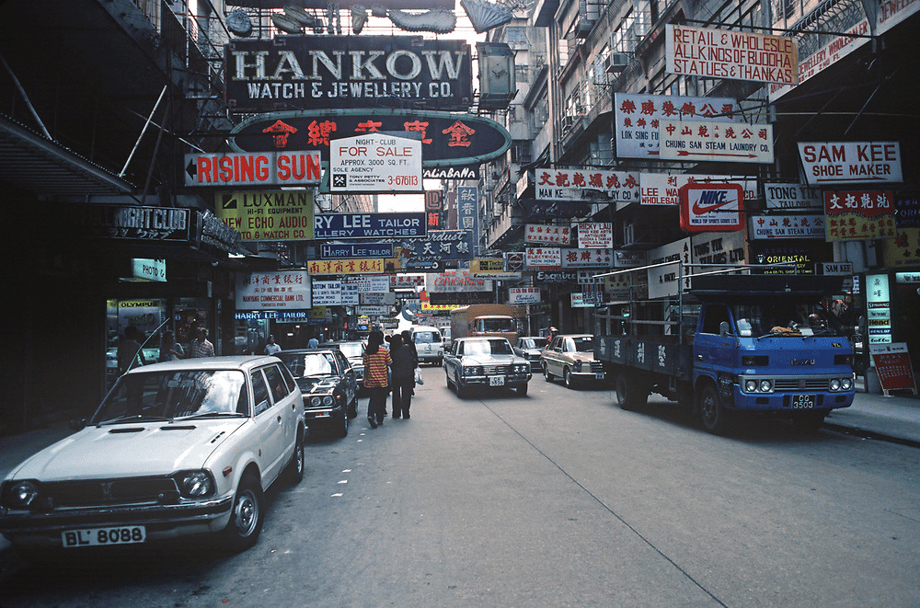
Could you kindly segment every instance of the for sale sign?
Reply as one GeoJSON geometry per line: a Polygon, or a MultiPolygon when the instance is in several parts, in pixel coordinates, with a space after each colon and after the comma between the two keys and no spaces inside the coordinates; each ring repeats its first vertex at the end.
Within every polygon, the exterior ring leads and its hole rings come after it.
{"type": "Polygon", "coordinates": [[[350,192],[417,193],[422,192],[422,141],[373,132],[365,135],[330,141],[330,192],[350,192]]]}

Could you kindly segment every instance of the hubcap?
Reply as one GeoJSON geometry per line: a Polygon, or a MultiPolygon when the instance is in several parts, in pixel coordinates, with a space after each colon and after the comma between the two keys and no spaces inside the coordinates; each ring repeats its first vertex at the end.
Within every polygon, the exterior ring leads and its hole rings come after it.
{"type": "Polygon", "coordinates": [[[245,537],[249,536],[254,531],[258,517],[258,505],[251,491],[247,490],[240,497],[237,503],[236,512],[236,525],[240,536],[245,537]]]}

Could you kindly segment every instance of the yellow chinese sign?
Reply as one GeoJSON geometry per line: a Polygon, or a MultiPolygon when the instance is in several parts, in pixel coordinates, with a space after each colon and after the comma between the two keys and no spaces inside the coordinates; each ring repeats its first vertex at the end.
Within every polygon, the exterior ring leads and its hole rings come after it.
{"type": "Polygon", "coordinates": [[[421,301],[421,310],[424,312],[449,311],[459,307],[462,305],[456,304],[437,305],[433,305],[428,301],[421,301]]]}
{"type": "Polygon", "coordinates": [[[225,223],[239,232],[242,241],[267,241],[310,240],[314,239],[313,190],[269,190],[267,191],[218,191],[215,196],[215,214],[225,223]]]}
{"type": "Polygon", "coordinates": [[[344,259],[342,260],[315,260],[308,262],[307,271],[311,275],[369,274],[380,274],[384,272],[384,259],[344,259]]]}

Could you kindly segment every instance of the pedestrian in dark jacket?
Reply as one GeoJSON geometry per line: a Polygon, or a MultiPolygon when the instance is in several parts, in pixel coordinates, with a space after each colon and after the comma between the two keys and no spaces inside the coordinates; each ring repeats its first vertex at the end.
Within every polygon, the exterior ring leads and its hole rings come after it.
{"type": "Polygon", "coordinates": [[[415,384],[414,380],[415,362],[417,357],[410,346],[404,343],[401,335],[397,334],[392,337],[390,345],[392,361],[391,369],[392,373],[393,404],[392,415],[394,419],[402,417],[408,419],[410,416],[409,411],[411,403],[412,391],[415,384]]]}

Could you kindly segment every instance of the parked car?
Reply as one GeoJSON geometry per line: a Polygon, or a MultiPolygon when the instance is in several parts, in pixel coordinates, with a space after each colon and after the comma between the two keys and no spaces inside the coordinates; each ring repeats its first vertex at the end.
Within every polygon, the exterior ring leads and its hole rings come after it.
{"type": "Polygon", "coordinates": [[[494,337],[483,337],[479,338],[461,338],[454,341],[451,349],[444,357],[444,367],[448,389],[454,387],[458,397],[463,398],[475,387],[506,387],[514,389],[521,396],[526,396],[528,388],[528,383],[532,376],[530,364],[527,360],[514,354],[510,343],[506,338],[494,337]]]}
{"type": "Polygon", "coordinates": [[[348,419],[357,417],[357,383],[355,373],[344,354],[337,348],[310,349],[281,351],[275,355],[288,366],[303,394],[304,417],[307,425],[311,430],[318,427],[325,426],[335,429],[341,437],[348,436],[348,419]]]}
{"type": "Polygon", "coordinates": [[[358,391],[363,390],[364,370],[363,355],[367,345],[363,341],[348,341],[330,342],[319,344],[320,348],[337,348],[344,354],[355,373],[358,391]]]}
{"type": "Polygon", "coordinates": [[[561,377],[567,387],[572,388],[579,382],[591,380],[604,380],[604,372],[602,363],[594,360],[594,336],[589,334],[571,334],[556,336],[548,347],[541,352],[541,365],[545,379],[551,382],[556,377],[561,377]]]}
{"type": "Polygon", "coordinates": [[[213,357],[159,363],[136,368],[122,376],[81,430],[37,453],[11,471],[0,487],[0,532],[21,551],[42,557],[45,551],[78,552],[82,549],[141,543],[205,532],[219,533],[232,550],[242,550],[256,543],[265,519],[264,491],[287,470],[295,482],[303,478],[305,429],[301,393],[291,374],[276,357],[213,357]]]}
{"type": "Polygon", "coordinates": [[[542,371],[541,355],[546,342],[546,338],[538,336],[527,336],[523,337],[519,337],[517,344],[512,347],[515,354],[526,359],[530,362],[532,372],[537,373],[542,371]]]}
{"type": "Polygon", "coordinates": [[[419,363],[427,362],[438,366],[442,365],[444,356],[444,347],[442,335],[439,328],[431,326],[414,326],[412,329],[412,339],[416,346],[419,359],[419,363]]]}

